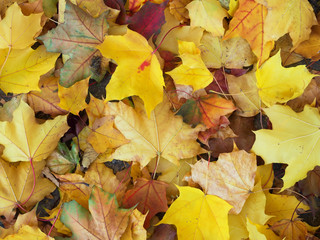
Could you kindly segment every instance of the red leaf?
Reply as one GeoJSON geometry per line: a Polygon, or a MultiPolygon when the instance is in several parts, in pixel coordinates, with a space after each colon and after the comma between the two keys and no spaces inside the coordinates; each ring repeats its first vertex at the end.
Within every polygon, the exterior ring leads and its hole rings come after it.
{"type": "Polygon", "coordinates": [[[140,212],[144,214],[148,212],[145,222],[144,227],[147,228],[149,227],[151,218],[159,212],[164,212],[168,209],[167,205],[166,192],[167,184],[163,182],[155,180],[148,180],[143,178],[139,178],[136,182],[134,188],[126,192],[124,198],[123,203],[123,207],[130,208],[138,204],[137,208],[140,212]]]}
{"type": "Polygon", "coordinates": [[[164,14],[164,10],[167,6],[168,0],[160,4],[156,4],[154,3],[148,2],[135,14],[131,17],[128,18],[127,23],[128,25],[129,23],[129,28],[139,33],[145,37],[148,40],[151,36],[159,31],[161,27],[165,22],[164,14]]]}

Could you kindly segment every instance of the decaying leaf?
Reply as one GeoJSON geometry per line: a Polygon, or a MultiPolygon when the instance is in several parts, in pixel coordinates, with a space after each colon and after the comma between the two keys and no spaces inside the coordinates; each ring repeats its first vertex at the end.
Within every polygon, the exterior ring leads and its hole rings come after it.
{"type": "Polygon", "coordinates": [[[119,239],[120,237],[125,231],[129,222],[129,216],[133,211],[130,209],[123,209],[119,208],[115,195],[108,193],[97,187],[96,186],[93,190],[89,200],[89,211],[80,205],[75,200],[64,204],[63,211],[61,217],[61,221],[72,231],[74,239],[107,239],[105,240],[119,239]]]}
{"type": "Polygon", "coordinates": [[[230,212],[235,214],[239,214],[246,200],[249,196],[253,189],[255,176],[257,167],[256,164],[256,159],[254,155],[241,150],[242,151],[234,151],[231,153],[226,153],[220,154],[217,162],[209,162],[202,160],[192,166],[192,180],[200,185],[205,190],[206,194],[215,195],[225,200],[234,207],[230,212]]]}

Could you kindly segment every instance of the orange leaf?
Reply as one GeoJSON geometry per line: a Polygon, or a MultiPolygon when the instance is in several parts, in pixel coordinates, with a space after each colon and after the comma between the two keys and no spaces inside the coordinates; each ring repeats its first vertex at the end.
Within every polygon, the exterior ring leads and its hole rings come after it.
{"type": "Polygon", "coordinates": [[[272,41],[266,42],[264,36],[264,30],[265,18],[267,14],[267,8],[262,5],[257,3],[253,0],[239,0],[239,7],[230,23],[229,28],[224,37],[224,39],[234,38],[232,37],[240,36],[248,41],[254,54],[259,58],[259,66],[268,58],[274,44],[272,41]]]}

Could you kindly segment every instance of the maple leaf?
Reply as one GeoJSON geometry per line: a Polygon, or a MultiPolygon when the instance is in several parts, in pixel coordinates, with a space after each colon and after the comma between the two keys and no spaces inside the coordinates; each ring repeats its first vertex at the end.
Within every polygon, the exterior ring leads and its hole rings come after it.
{"type": "Polygon", "coordinates": [[[139,96],[144,102],[148,116],[158,103],[162,102],[164,81],[160,64],[151,47],[143,36],[133,31],[128,29],[126,34],[122,36],[106,36],[103,44],[98,47],[104,57],[111,58],[117,62],[118,66],[113,74],[109,83],[106,88],[107,94],[106,101],[115,100],[121,100],[124,98],[135,95],[139,96]]]}
{"type": "Polygon", "coordinates": [[[87,78],[74,84],[74,85],[69,88],[65,88],[60,85],[58,87],[58,95],[60,99],[59,107],[70,112],[75,115],[78,115],[79,111],[83,110],[88,105],[85,101],[86,97],[88,93],[88,87],[89,79],[90,77],[87,78]]]}
{"type": "Polygon", "coordinates": [[[210,1],[206,0],[201,1],[199,0],[194,0],[185,7],[188,9],[191,22],[190,26],[193,27],[197,26],[202,27],[207,31],[212,33],[216,36],[222,36],[224,33],[223,23],[223,19],[227,16],[227,11],[220,5],[219,1],[215,0],[210,1]]]}
{"type": "Polygon", "coordinates": [[[274,41],[267,41],[264,37],[264,31],[265,19],[268,11],[267,8],[253,0],[239,0],[239,7],[236,11],[229,25],[229,29],[224,36],[224,39],[234,38],[232,37],[240,36],[248,41],[254,54],[259,58],[259,67],[267,58],[268,60],[270,52],[274,45],[274,41]]]}
{"type": "Polygon", "coordinates": [[[35,119],[33,110],[23,101],[21,101],[19,107],[13,112],[13,120],[10,122],[0,122],[0,144],[3,144],[5,147],[2,158],[10,162],[27,161],[33,160],[34,161],[40,161],[46,158],[56,147],[60,138],[69,128],[66,122],[66,116],[59,116],[52,120],[48,120],[42,124],[38,124],[35,119]]]}
{"type": "Polygon", "coordinates": [[[226,201],[234,207],[231,211],[231,213],[239,214],[246,200],[249,196],[253,189],[256,170],[256,159],[253,154],[249,154],[243,150],[239,151],[234,151],[230,153],[226,153],[220,154],[217,162],[209,162],[202,160],[192,166],[192,180],[201,186],[207,194],[218,196],[226,201]]]}
{"type": "Polygon", "coordinates": [[[117,178],[115,174],[114,176],[112,169],[111,169],[107,167],[102,163],[97,163],[97,161],[90,165],[90,167],[86,173],[84,179],[86,183],[99,187],[105,191],[110,193],[114,193],[119,201],[123,199],[122,198],[124,194],[126,189],[126,185],[125,182],[120,182],[117,178]]]}
{"type": "Polygon", "coordinates": [[[168,184],[160,181],[154,180],[153,179],[149,180],[142,178],[138,178],[134,184],[134,188],[126,192],[123,201],[123,206],[127,208],[133,207],[137,204],[137,208],[140,212],[144,214],[148,213],[144,225],[146,229],[149,228],[151,218],[155,216],[159,212],[166,212],[168,208],[167,206],[166,191],[168,184]]]}
{"type": "Polygon", "coordinates": [[[272,40],[277,40],[288,32],[292,40],[293,49],[297,47],[301,42],[308,39],[310,34],[312,25],[317,25],[317,21],[313,11],[313,8],[307,0],[302,0],[282,1],[280,2],[276,0],[259,0],[255,1],[264,5],[268,8],[268,13],[265,20],[265,27],[264,29],[265,39],[272,40]]]}
{"type": "Polygon", "coordinates": [[[59,190],[63,193],[71,200],[75,200],[82,206],[86,208],[88,208],[88,201],[92,189],[85,182],[84,177],[78,174],[74,173],[68,173],[64,175],[54,175],[59,181],[59,190]]]}
{"type": "Polygon", "coordinates": [[[11,224],[9,228],[7,228],[1,229],[0,236],[2,240],[5,236],[11,235],[15,233],[24,225],[28,225],[32,227],[37,227],[38,225],[38,223],[36,215],[36,208],[33,208],[32,210],[24,214],[19,214],[14,224],[11,224]]]}
{"type": "Polygon", "coordinates": [[[293,196],[283,195],[279,195],[268,193],[267,192],[266,197],[267,201],[266,202],[265,213],[273,217],[269,219],[267,223],[272,226],[274,223],[283,219],[290,219],[290,218],[294,219],[298,217],[296,210],[297,206],[308,211],[309,207],[300,202],[297,198],[293,196]]]}
{"type": "Polygon", "coordinates": [[[20,49],[0,49],[0,87],[4,92],[23,93],[27,92],[31,90],[39,90],[38,84],[39,78],[42,74],[44,74],[54,67],[54,64],[59,54],[50,53],[46,52],[45,47],[41,46],[34,50],[30,48],[20,49]]]}
{"type": "Polygon", "coordinates": [[[191,85],[195,91],[204,88],[209,85],[212,81],[213,77],[211,73],[207,68],[203,62],[200,55],[200,51],[193,42],[178,41],[179,49],[179,56],[182,60],[183,64],[171,71],[167,73],[174,79],[175,83],[180,84],[191,85]]]}
{"type": "Polygon", "coordinates": [[[154,3],[150,2],[146,2],[138,12],[132,16],[131,16],[127,19],[128,27],[138,33],[145,37],[147,39],[149,39],[152,35],[157,33],[158,32],[165,21],[164,16],[164,10],[166,7],[168,3],[168,1],[164,1],[163,3],[159,4],[154,3]]]}
{"type": "Polygon", "coordinates": [[[42,177],[42,170],[46,163],[43,161],[33,163],[34,175],[33,174],[32,166],[29,162],[9,163],[0,158],[0,181],[1,185],[0,194],[0,203],[1,205],[0,214],[6,216],[7,220],[10,220],[10,216],[12,212],[12,210],[16,208],[18,204],[24,206],[28,208],[36,204],[39,200],[43,198],[55,189],[55,185],[47,179],[42,177]]]}
{"type": "Polygon", "coordinates": [[[90,76],[91,72],[89,67],[91,63],[92,57],[99,53],[95,47],[103,42],[104,35],[106,34],[108,25],[106,19],[107,12],[104,13],[97,18],[92,17],[77,6],[74,5],[67,1],[65,13],[65,23],[59,25],[54,29],[50,31],[46,34],[38,38],[43,41],[46,47],[48,52],[57,52],[69,55],[70,59],[65,64],[60,73],[60,84],[65,87],[69,87],[75,83],[90,76]]]}
{"type": "Polygon", "coordinates": [[[201,152],[201,149],[199,145],[196,141],[198,132],[204,128],[201,125],[193,129],[183,122],[180,116],[176,116],[171,112],[169,103],[165,101],[157,106],[151,114],[150,120],[147,116],[141,101],[135,101],[135,108],[128,106],[121,102],[117,103],[108,103],[112,114],[116,116],[115,121],[116,128],[124,135],[126,139],[130,140],[130,143],[123,145],[116,149],[112,156],[113,158],[128,161],[135,161],[139,162],[142,168],[148,164],[152,158],[158,158],[162,157],[177,165],[179,164],[180,159],[192,157],[201,152]]]}
{"type": "Polygon", "coordinates": [[[34,39],[37,33],[40,33],[42,28],[40,24],[42,13],[38,14],[32,14],[29,16],[24,16],[22,13],[20,8],[17,3],[12,4],[6,12],[6,16],[0,23],[0,49],[4,49],[8,48],[12,49],[22,49],[26,48],[30,46],[35,42],[34,39]]]}
{"type": "Polygon", "coordinates": [[[59,174],[64,174],[72,172],[75,168],[77,164],[79,164],[79,154],[77,149],[77,145],[73,142],[71,142],[71,150],[69,150],[69,149],[65,143],[63,143],[59,142],[56,150],[50,154],[50,156],[46,159],[47,165],[52,172],[59,174]]]}
{"type": "Polygon", "coordinates": [[[215,94],[208,94],[201,97],[188,99],[186,103],[181,107],[177,114],[183,116],[184,122],[191,124],[195,126],[200,123],[202,123],[208,128],[216,127],[219,125],[219,121],[220,117],[228,114],[234,112],[235,108],[232,102],[221,97],[215,94]]]}
{"type": "Polygon", "coordinates": [[[286,106],[275,105],[264,110],[272,123],[273,129],[271,130],[266,130],[266,129],[255,131],[256,136],[256,140],[252,148],[255,153],[263,158],[266,164],[274,162],[287,163],[286,173],[283,179],[284,183],[283,190],[293,185],[297,181],[303,179],[306,175],[308,171],[313,169],[318,163],[318,155],[320,133],[319,129],[320,125],[320,116],[317,109],[306,105],[303,112],[295,113],[290,107],[286,106]]]}
{"type": "Polygon", "coordinates": [[[318,25],[317,25],[312,28],[312,31],[308,40],[304,41],[300,44],[298,46],[294,51],[297,53],[302,55],[307,58],[311,58],[315,56],[317,58],[319,58],[320,40],[320,26],[318,25]]]}
{"type": "Polygon", "coordinates": [[[126,229],[126,230],[121,237],[121,240],[133,239],[134,240],[136,239],[139,240],[147,239],[147,234],[146,230],[143,226],[144,220],[145,222],[146,215],[141,214],[137,209],[134,209],[132,213],[129,218],[129,223],[126,229]]]}
{"type": "Polygon", "coordinates": [[[58,106],[60,100],[58,96],[58,78],[57,78],[53,76],[47,76],[47,74],[46,74],[42,76],[41,76],[38,84],[39,88],[40,86],[41,92],[37,91],[30,91],[27,95],[27,102],[32,109],[36,112],[42,111],[44,113],[49,114],[53,117],[56,117],[58,115],[62,115],[67,114],[67,111],[66,111],[62,109],[58,106]]]}
{"type": "Polygon", "coordinates": [[[280,236],[280,238],[284,239],[301,240],[306,238],[307,233],[307,229],[306,224],[298,220],[283,219],[275,224],[271,227],[272,230],[277,233],[278,236],[280,236]]]}
{"type": "Polygon", "coordinates": [[[223,67],[232,68],[242,68],[245,66],[250,66],[256,62],[256,57],[252,52],[250,46],[247,41],[240,37],[234,37],[230,39],[223,40],[219,37],[214,37],[214,35],[210,33],[205,32],[201,39],[201,44],[198,46],[201,51],[201,57],[203,61],[208,68],[219,68],[223,67]]]}
{"type": "Polygon", "coordinates": [[[108,6],[106,6],[103,0],[76,0],[76,5],[85,11],[89,13],[92,17],[96,18],[98,17],[106,11],[110,9],[108,6]]]}
{"type": "Polygon", "coordinates": [[[268,107],[276,103],[284,103],[301,95],[310,82],[312,78],[316,76],[316,75],[309,73],[308,69],[303,66],[298,66],[290,68],[285,68],[281,66],[281,61],[280,50],[277,54],[266,61],[261,67],[256,70],[257,85],[261,99],[268,107]]]}
{"type": "Polygon", "coordinates": [[[261,104],[262,106],[259,95],[259,90],[257,86],[255,72],[250,72],[245,74],[238,77],[232,75],[226,74],[227,78],[229,90],[229,92],[236,103],[238,109],[237,113],[241,116],[248,117],[254,116],[260,112],[261,104]]]}
{"type": "Polygon", "coordinates": [[[196,46],[200,46],[200,40],[203,34],[204,30],[203,28],[199,27],[184,26],[180,26],[180,22],[172,15],[170,14],[169,9],[165,9],[165,17],[166,23],[162,27],[156,41],[156,45],[158,46],[160,45],[159,49],[171,52],[174,54],[179,54],[178,48],[178,44],[177,39],[183,41],[194,42],[196,46]]]}
{"type": "Polygon", "coordinates": [[[130,209],[119,209],[115,195],[108,193],[97,187],[94,187],[89,200],[89,211],[80,205],[75,200],[64,204],[61,216],[61,221],[72,231],[74,239],[94,239],[92,238],[110,240],[115,239],[119,239],[126,229],[129,222],[129,216],[133,211],[130,209]]]}
{"type": "Polygon", "coordinates": [[[38,239],[49,240],[53,240],[55,239],[49,236],[48,236],[44,233],[38,228],[32,227],[28,225],[24,225],[19,229],[18,233],[7,236],[2,240],[15,240],[34,239],[38,239]]]}
{"type": "Polygon", "coordinates": [[[101,153],[105,152],[109,148],[116,148],[124,144],[128,143],[128,140],[122,135],[120,131],[115,128],[114,127],[114,116],[106,116],[99,119],[95,120],[92,126],[92,131],[88,137],[88,141],[93,147],[97,153],[101,153]]]}
{"type": "Polygon", "coordinates": [[[177,228],[178,239],[210,239],[213,235],[217,239],[229,239],[229,234],[228,217],[227,219],[228,211],[233,207],[225,201],[216,196],[210,195],[205,195],[201,190],[190,187],[181,187],[177,186],[180,192],[179,198],[173,202],[161,221],[157,224],[174,224],[177,228]]]}

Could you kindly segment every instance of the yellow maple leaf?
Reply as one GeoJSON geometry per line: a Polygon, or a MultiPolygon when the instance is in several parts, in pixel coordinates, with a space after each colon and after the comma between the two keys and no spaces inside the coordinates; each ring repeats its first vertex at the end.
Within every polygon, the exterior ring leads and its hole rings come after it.
{"type": "Polygon", "coordinates": [[[139,162],[142,168],[148,164],[152,159],[157,157],[159,161],[161,157],[162,157],[175,164],[178,165],[180,159],[192,157],[198,154],[202,151],[200,146],[196,141],[199,131],[204,130],[203,126],[199,125],[195,128],[192,128],[183,122],[181,116],[175,116],[170,110],[170,104],[165,101],[158,105],[151,114],[150,120],[147,116],[141,101],[134,101],[135,109],[121,102],[117,103],[109,103],[110,113],[116,116],[114,121],[117,128],[130,142],[121,146],[114,151],[112,158],[119,159],[126,161],[134,161],[139,162]]]}
{"type": "Polygon", "coordinates": [[[21,240],[30,239],[47,240],[53,240],[55,239],[49,236],[48,236],[44,233],[37,227],[32,227],[28,225],[24,225],[19,229],[18,233],[13,234],[6,237],[2,240],[21,240]]]}
{"type": "Polygon", "coordinates": [[[285,68],[281,66],[281,61],[280,50],[276,55],[267,60],[260,68],[256,70],[257,86],[259,90],[259,94],[262,101],[264,103],[269,107],[276,103],[284,103],[301,95],[310,82],[312,78],[316,76],[316,75],[309,73],[308,69],[304,66],[298,66],[290,68],[285,68]]]}
{"type": "Polygon", "coordinates": [[[35,119],[33,110],[30,108],[28,104],[21,100],[19,107],[13,112],[13,120],[10,122],[0,122],[0,144],[4,144],[5,148],[3,152],[2,158],[9,162],[28,161],[31,159],[34,161],[40,161],[46,158],[55,148],[59,140],[68,129],[69,128],[66,121],[66,116],[59,116],[52,120],[48,120],[42,124],[38,124],[35,119]]]}
{"type": "Polygon", "coordinates": [[[287,106],[275,105],[264,110],[272,123],[273,129],[269,130],[266,129],[255,131],[256,136],[256,140],[251,150],[263,158],[266,164],[276,162],[284,163],[288,164],[285,175],[283,178],[284,184],[283,189],[288,188],[295,184],[295,182],[306,177],[308,171],[313,169],[319,163],[318,159],[320,146],[319,140],[320,136],[320,116],[317,108],[310,107],[309,105],[306,105],[303,112],[297,113],[287,106]]]}
{"type": "Polygon", "coordinates": [[[179,198],[173,202],[173,203],[167,211],[163,218],[158,224],[174,224],[177,228],[178,239],[210,239],[213,237],[218,240],[223,239],[229,239],[228,212],[233,207],[225,201],[216,196],[210,195],[205,195],[201,190],[190,187],[181,187],[177,186],[180,192],[179,198]]]}
{"type": "Polygon", "coordinates": [[[1,186],[0,195],[0,214],[6,216],[7,221],[10,221],[10,216],[12,212],[17,206],[18,203],[28,209],[36,204],[39,200],[43,198],[50,193],[55,189],[55,185],[51,181],[47,179],[42,177],[42,171],[45,165],[45,161],[35,162],[33,164],[35,176],[35,181],[34,178],[32,168],[30,162],[9,163],[0,158],[0,182],[1,186]]]}
{"type": "Polygon", "coordinates": [[[113,59],[117,62],[118,66],[106,88],[107,94],[106,100],[120,100],[126,97],[136,95],[140,97],[144,102],[148,116],[158,103],[162,101],[164,81],[160,64],[151,47],[143,36],[138,33],[128,29],[126,34],[122,36],[106,36],[103,43],[98,48],[105,57],[113,59]]]}
{"type": "Polygon", "coordinates": [[[20,8],[17,3],[12,4],[6,12],[5,18],[0,22],[0,49],[12,48],[17,49],[22,49],[26,48],[30,46],[35,42],[34,38],[38,32],[39,34],[42,28],[40,24],[42,13],[36,14],[32,14],[28,16],[23,15],[20,8]]]}
{"type": "Polygon", "coordinates": [[[0,87],[4,92],[23,93],[28,92],[32,90],[39,90],[38,84],[39,78],[42,74],[44,74],[54,67],[55,62],[59,54],[57,53],[48,53],[43,45],[34,50],[30,48],[22,49],[0,49],[0,87]]]}
{"type": "Polygon", "coordinates": [[[271,40],[277,40],[288,32],[292,40],[293,49],[297,47],[301,42],[308,39],[311,31],[311,26],[318,24],[312,7],[308,0],[293,0],[289,1],[267,0],[255,0],[259,3],[265,5],[268,9],[268,13],[264,22],[265,26],[264,37],[266,41],[271,40]]]}
{"type": "Polygon", "coordinates": [[[223,21],[224,17],[227,17],[227,11],[221,6],[219,1],[215,0],[194,0],[185,7],[188,9],[191,22],[190,27],[196,27],[198,26],[203,28],[207,31],[212,33],[216,36],[222,36],[224,33],[223,21]]]}
{"type": "Polygon", "coordinates": [[[200,51],[193,42],[179,41],[178,39],[179,51],[179,56],[182,60],[183,64],[169,72],[167,72],[174,80],[176,84],[192,85],[194,91],[204,88],[209,85],[213,81],[213,77],[211,73],[207,68],[203,62],[200,55],[201,53],[200,51]]]}
{"type": "Polygon", "coordinates": [[[59,83],[58,90],[58,95],[60,99],[59,107],[70,112],[75,115],[78,115],[79,111],[83,110],[88,105],[85,101],[86,97],[88,93],[88,85],[90,77],[89,77],[85,79],[75,83],[75,84],[68,88],[64,88],[59,83]]]}
{"type": "Polygon", "coordinates": [[[194,42],[198,47],[200,44],[200,40],[204,31],[204,29],[200,27],[195,27],[180,25],[180,22],[170,13],[167,7],[164,12],[166,22],[163,25],[159,34],[156,41],[156,45],[158,46],[160,45],[159,49],[169,51],[174,54],[178,54],[178,44],[177,39],[185,41],[194,42]]]}

